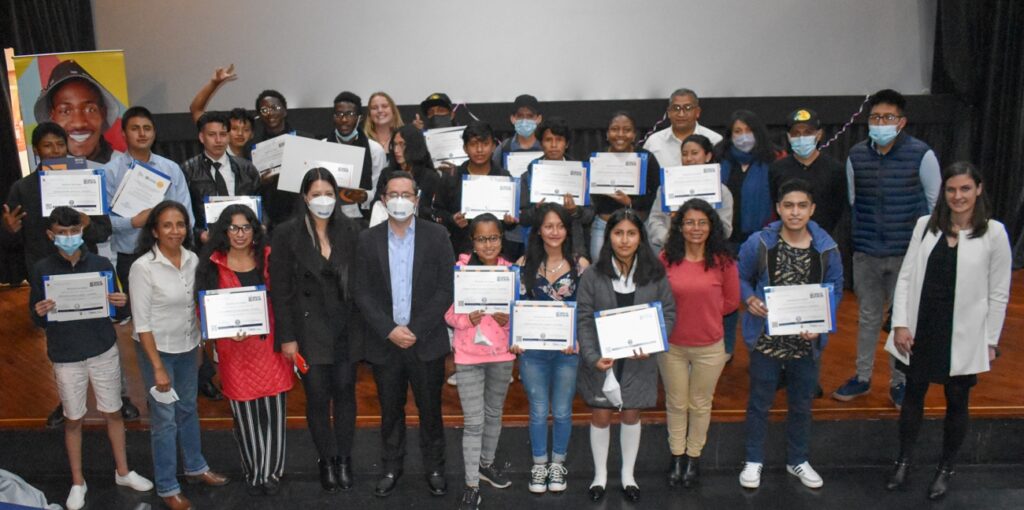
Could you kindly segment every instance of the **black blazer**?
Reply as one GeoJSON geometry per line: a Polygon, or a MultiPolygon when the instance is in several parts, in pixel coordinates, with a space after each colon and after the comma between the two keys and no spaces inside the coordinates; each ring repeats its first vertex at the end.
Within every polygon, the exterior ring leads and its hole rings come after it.
{"type": "Polygon", "coordinates": [[[297,341],[302,355],[309,364],[330,364],[342,360],[357,361],[362,357],[361,322],[352,299],[351,271],[354,267],[359,228],[355,222],[344,215],[339,209],[335,210],[328,233],[332,246],[331,257],[327,265],[315,247],[308,231],[304,214],[294,216],[275,230],[272,237],[270,261],[270,291],[275,321],[275,342],[278,348],[284,342],[297,341]]]}
{"type": "MultiPolygon", "coordinates": [[[[418,339],[411,349],[421,361],[437,360],[451,351],[444,314],[453,302],[453,276],[454,256],[445,227],[417,218],[415,228],[411,313],[408,327],[418,339]]],[[[360,247],[356,259],[354,281],[354,297],[366,321],[365,358],[375,364],[386,363],[401,350],[386,337],[398,325],[393,321],[390,269],[388,247],[388,221],[360,233],[360,247]]]]}

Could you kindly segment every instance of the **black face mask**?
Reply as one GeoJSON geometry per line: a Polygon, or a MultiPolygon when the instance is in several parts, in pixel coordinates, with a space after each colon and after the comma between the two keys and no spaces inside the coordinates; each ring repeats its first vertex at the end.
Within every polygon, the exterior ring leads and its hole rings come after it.
{"type": "Polygon", "coordinates": [[[436,116],[429,117],[426,122],[426,127],[429,129],[443,128],[450,127],[453,125],[451,117],[447,115],[434,115],[436,116]]]}

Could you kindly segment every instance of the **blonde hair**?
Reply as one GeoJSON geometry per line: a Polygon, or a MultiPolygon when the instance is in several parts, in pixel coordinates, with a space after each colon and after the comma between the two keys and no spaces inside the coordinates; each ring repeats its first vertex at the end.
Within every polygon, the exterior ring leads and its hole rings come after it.
{"type": "MultiPolygon", "coordinates": [[[[390,106],[393,119],[391,130],[393,134],[395,132],[404,125],[401,115],[393,99],[386,93],[382,91],[377,91],[370,96],[367,102],[367,112],[364,123],[363,130],[366,136],[374,141],[381,142],[376,136],[376,126],[370,112],[370,105],[375,97],[384,97],[390,106]]],[[[386,151],[389,147],[384,147],[386,151]]]]}

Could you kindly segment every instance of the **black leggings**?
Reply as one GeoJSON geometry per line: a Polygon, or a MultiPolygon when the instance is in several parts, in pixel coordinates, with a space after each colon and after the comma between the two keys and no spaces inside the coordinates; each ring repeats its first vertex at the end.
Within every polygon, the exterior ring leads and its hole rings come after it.
{"type": "Polygon", "coordinates": [[[321,459],[327,459],[338,456],[348,458],[351,454],[356,418],[355,385],[356,365],[345,360],[331,365],[310,365],[308,372],[302,377],[306,395],[306,415],[309,429],[321,459]],[[333,400],[333,431],[331,420],[331,406],[333,400]]]}
{"type": "MultiPolygon", "coordinates": [[[[966,378],[951,378],[949,382],[943,385],[946,399],[946,414],[944,422],[943,445],[941,462],[946,464],[952,463],[966,436],[968,428],[969,412],[968,406],[969,394],[973,381],[966,378]]],[[[908,375],[906,389],[899,420],[900,450],[900,459],[910,458],[919,434],[923,419],[924,398],[929,387],[929,381],[916,381],[908,375]]]]}

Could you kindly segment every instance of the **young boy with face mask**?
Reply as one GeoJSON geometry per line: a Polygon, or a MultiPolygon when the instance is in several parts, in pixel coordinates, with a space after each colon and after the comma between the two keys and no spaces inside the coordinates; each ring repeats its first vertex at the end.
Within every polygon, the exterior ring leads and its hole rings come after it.
{"type": "Polygon", "coordinates": [[[528,94],[523,94],[515,98],[509,119],[515,130],[515,135],[504,140],[494,152],[492,159],[496,165],[508,170],[505,161],[506,155],[511,152],[542,151],[540,141],[536,135],[536,130],[543,118],[537,98],[528,94]]]}

